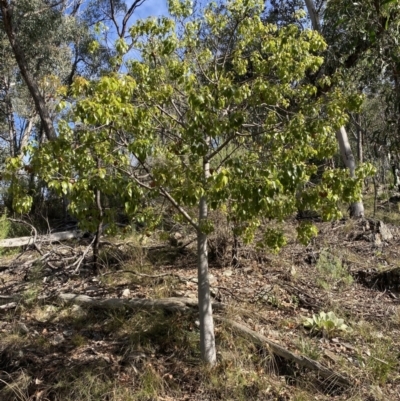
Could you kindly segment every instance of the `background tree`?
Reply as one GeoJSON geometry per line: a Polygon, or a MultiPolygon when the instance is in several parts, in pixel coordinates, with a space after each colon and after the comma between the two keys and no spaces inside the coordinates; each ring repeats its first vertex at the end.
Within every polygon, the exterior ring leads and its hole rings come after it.
{"type": "MultiPolygon", "coordinates": [[[[1,44],[4,57],[1,71],[2,97],[3,128],[1,134],[9,156],[23,156],[22,150],[29,140],[34,140],[39,147],[44,140],[54,140],[57,135],[57,121],[61,114],[54,108],[62,97],[68,98],[68,89],[77,75],[89,77],[99,76],[103,73],[115,69],[117,50],[112,52],[106,37],[107,28],[113,28],[122,37],[126,36],[128,26],[135,11],[145,0],[133,1],[129,6],[125,2],[112,0],[96,1],[47,1],[39,0],[14,2],[5,0],[0,3],[1,44]],[[101,46],[93,47],[95,38],[100,40],[101,46]]],[[[14,179],[16,184],[10,186],[8,206],[12,209],[14,191],[18,192],[18,186],[29,185],[34,204],[40,203],[43,194],[52,192],[41,188],[43,182],[36,179],[36,172],[28,165],[17,174],[22,180],[14,179]]],[[[64,203],[67,203],[67,196],[63,195],[64,203]]],[[[26,157],[25,162],[30,158],[26,157]]]]}

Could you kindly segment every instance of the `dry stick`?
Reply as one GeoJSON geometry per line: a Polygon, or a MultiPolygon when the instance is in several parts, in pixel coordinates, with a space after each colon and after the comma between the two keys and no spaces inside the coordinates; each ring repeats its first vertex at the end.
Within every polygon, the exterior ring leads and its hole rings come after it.
{"type": "Polygon", "coordinates": [[[226,287],[222,286],[215,286],[211,285],[211,288],[212,290],[215,289],[227,291],[232,297],[234,299],[238,301],[243,302],[243,299],[242,299],[235,294],[234,293],[233,291],[226,287]]]}
{"type": "MultiPolygon", "coordinates": [[[[9,221],[15,222],[19,223],[24,224],[30,227],[34,234],[33,242],[32,243],[37,251],[39,252],[39,254],[43,256],[43,254],[39,247],[37,246],[36,242],[38,235],[36,228],[32,225],[31,224],[19,219],[16,219],[8,218],[9,221]]],[[[15,259],[19,259],[19,257],[25,252],[23,252],[15,259]]]]}
{"type": "Polygon", "coordinates": [[[76,259],[78,260],[72,264],[67,266],[65,269],[71,268],[76,265],[78,266],[74,269],[73,274],[77,274],[83,260],[91,248],[93,244],[96,239],[96,237],[95,236],[89,245],[85,250],[80,258],[76,259]]]}
{"type": "Polygon", "coordinates": [[[0,305],[0,310],[4,310],[15,309],[17,307],[17,303],[15,302],[11,302],[3,305],[0,305]]]}

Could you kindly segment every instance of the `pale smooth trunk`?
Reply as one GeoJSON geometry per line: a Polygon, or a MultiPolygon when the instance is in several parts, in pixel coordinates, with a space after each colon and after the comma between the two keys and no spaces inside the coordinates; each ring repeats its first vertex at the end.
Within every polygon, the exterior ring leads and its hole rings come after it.
{"type": "Polygon", "coordinates": [[[308,10],[310,18],[312,23],[313,29],[317,31],[317,32],[321,32],[320,19],[318,14],[315,8],[313,0],[305,0],[306,6],[308,10]]]}
{"type": "Polygon", "coordinates": [[[364,140],[363,135],[363,131],[361,127],[361,119],[359,113],[356,118],[357,126],[357,151],[358,161],[361,165],[364,161],[363,148],[364,140]]]}
{"type": "MultiPolygon", "coordinates": [[[[96,204],[98,211],[99,215],[99,219],[97,229],[95,240],[93,246],[93,265],[96,272],[100,272],[99,252],[100,238],[102,233],[103,227],[103,222],[104,214],[102,205],[101,200],[101,191],[98,187],[95,191],[95,196],[96,204]]],[[[100,169],[101,167],[101,162],[99,158],[97,160],[97,168],[100,169]]]]}
{"type": "MultiPolygon", "coordinates": [[[[200,331],[200,345],[202,360],[211,365],[214,365],[216,361],[216,354],[214,328],[212,309],[212,304],[210,294],[210,289],[208,273],[208,242],[207,235],[199,230],[197,234],[198,244],[198,293],[199,309],[200,331]]],[[[207,217],[207,205],[206,198],[202,196],[199,206],[199,218],[200,222],[207,217]]]]}
{"type": "MultiPolygon", "coordinates": [[[[337,133],[337,137],[343,161],[346,167],[349,169],[351,178],[355,178],[355,173],[356,165],[354,156],[352,152],[348,138],[347,133],[344,127],[341,127],[337,133]]],[[[364,217],[364,207],[362,202],[358,201],[351,204],[350,209],[350,217],[364,217]]]]}
{"type": "MultiPolygon", "coordinates": [[[[197,234],[198,250],[198,296],[199,310],[200,332],[200,347],[202,360],[209,365],[214,365],[216,362],[216,353],[214,327],[210,289],[208,269],[208,238],[206,233],[202,232],[202,225],[207,220],[208,214],[207,198],[202,196],[199,203],[199,221],[197,234]]],[[[208,160],[204,160],[203,167],[204,179],[205,183],[210,175],[210,168],[208,160]]],[[[209,144],[209,138],[205,139],[209,144]]]]}
{"type": "MultiPolygon", "coordinates": [[[[349,143],[347,133],[345,127],[341,127],[337,133],[337,139],[339,143],[340,150],[343,161],[345,165],[350,171],[350,175],[353,179],[355,176],[355,170],[356,166],[354,156],[349,143]]],[[[320,33],[321,31],[320,18],[316,10],[313,0],[305,0],[306,6],[312,23],[313,29],[320,33]]],[[[364,207],[362,201],[358,201],[350,205],[350,217],[364,217],[364,207]]]]}

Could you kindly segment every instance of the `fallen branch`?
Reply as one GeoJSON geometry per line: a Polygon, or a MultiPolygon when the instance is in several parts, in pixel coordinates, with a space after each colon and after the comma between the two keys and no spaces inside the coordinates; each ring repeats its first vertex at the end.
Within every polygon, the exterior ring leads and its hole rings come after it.
{"type": "MultiPolygon", "coordinates": [[[[31,236],[33,231],[34,236],[32,244],[39,253],[39,254],[43,255],[43,254],[40,248],[37,244],[37,240],[38,234],[36,229],[33,225],[29,223],[24,221],[25,220],[15,219],[10,218],[7,220],[14,222],[26,225],[31,228],[31,236]]],[[[16,258],[18,259],[23,253],[22,253],[16,258]]]]}
{"type": "Polygon", "coordinates": [[[76,264],[76,267],[74,271],[74,274],[77,274],[83,261],[90,249],[92,249],[94,243],[97,237],[98,236],[95,236],[89,245],[90,246],[87,246],[85,250],[79,259],[71,265],[66,267],[69,268],[74,267],[76,264]]]}
{"type": "Polygon", "coordinates": [[[273,342],[264,336],[250,329],[244,325],[228,319],[217,317],[215,319],[226,323],[242,335],[258,345],[263,347],[267,346],[275,355],[294,362],[303,367],[316,371],[324,378],[343,386],[348,387],[352,385],[348,378],[325,367],[319,363],[305,356],[297,355],[285,348],[273,342]]]}
{"type": "Polygon", "coordinates": [[[18,302],[19,302],[22,300],[22,296],[18,294],[14,294],[16,295],[0,295],[0,308],[3,309],[7,309],[6,305],[12,304],[18,302]]]}
{"type": "Polygon", "coordinates": [[[42,235],[35,237],[37,238],[31,236],[6,239],[0,241],[0,247],[6,248],[23,246],[26,245],[31,245],[37,242],[53,242],[66,240],[75,238],[79,238],[83,235],[81,231],[67,231],[65,232],[60,232],[46,235],[42,235]]]}
{"type": "MultiPolygon", "coordinates": [[[[149,310],[160,309],[170,311],[180,311],[185,312],[198,307],[198,303],[197,299],[191,298],[175,297],[159,299],[146,299],[142,298],[122,299],[115,298],[105,299],[98,299],[83,295],[64,293],[62,293],[57,296],[61,301],[65,302],[78,304],[85,307],[107,309],[119,309],[125,307],[133,309],[142,309],[149,310]]],[[[225,308],[225,305],[214,301],[213,307],[220,310],[225,308]]]]}
{"type": "Polygon", "coordinates": [[[4,310],[15,309],[17,307],[17,303],[15,302],[10,302],[12,303],[3,304],[5,305],[0,305],[0,310],[4,310]]]}

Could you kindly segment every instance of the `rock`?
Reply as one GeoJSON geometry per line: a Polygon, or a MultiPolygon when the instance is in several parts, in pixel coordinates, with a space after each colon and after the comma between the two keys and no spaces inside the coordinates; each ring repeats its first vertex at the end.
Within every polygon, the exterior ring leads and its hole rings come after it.
{"type": "Polygon", "coordinates": [[[125,298],[129,298],[131,294],[130,290],[128,289],[124,289],[122,292],[122,297],[125,298]]]}

